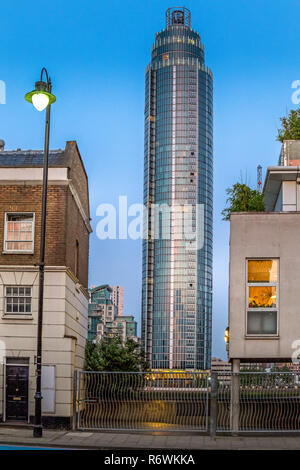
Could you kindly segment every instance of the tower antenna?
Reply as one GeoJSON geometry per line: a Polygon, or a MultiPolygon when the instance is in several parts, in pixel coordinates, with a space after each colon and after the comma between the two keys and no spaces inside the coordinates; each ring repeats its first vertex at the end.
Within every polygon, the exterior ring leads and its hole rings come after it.
{"type": "Polygon", "coordinates": [[[259,165],[257,167],[257,191],[260,193],[262,193],[262,167],[263,166],[259,165]]]}

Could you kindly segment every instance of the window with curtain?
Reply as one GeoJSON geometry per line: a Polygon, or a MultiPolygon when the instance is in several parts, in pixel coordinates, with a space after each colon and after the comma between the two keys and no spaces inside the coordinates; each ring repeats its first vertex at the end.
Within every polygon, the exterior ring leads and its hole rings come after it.
{"type": "Polygon", "coordinates": [[[278,306],[279,280],[278,275],[279,261],[276,259],[268,259],[264,260],[247,260],[247,335],[278,335],[278,306]]]}
{"type": "Polygon", "coordinates": [[[33,253],[34,237],[34,213],[6,213],[5,216],[4,252],[28,252],[33,253]]]}

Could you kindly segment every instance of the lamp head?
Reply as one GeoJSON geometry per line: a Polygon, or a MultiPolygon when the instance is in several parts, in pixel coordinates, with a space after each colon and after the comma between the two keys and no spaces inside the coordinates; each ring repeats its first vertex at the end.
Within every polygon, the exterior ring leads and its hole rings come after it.
{"type": "Polygon", "coordinates": [[[35,83],[35,90],[32,91],[26,94],[25,97],[26,101],[27,101],[33,104],[35,108],[39,111],[43,111],[48,105],[50,105],[56,101],[56,97],[51,93],[49,89],[49,85],[45,82],[43,81],[39,81],[35,83]]]}
{"type": "Polygon", "coordinates": [[[229,327],[228,326],[225,330],[224,336],[224,340],[227,345],[229,343],[230,335],[229,331],[229,327]]]}

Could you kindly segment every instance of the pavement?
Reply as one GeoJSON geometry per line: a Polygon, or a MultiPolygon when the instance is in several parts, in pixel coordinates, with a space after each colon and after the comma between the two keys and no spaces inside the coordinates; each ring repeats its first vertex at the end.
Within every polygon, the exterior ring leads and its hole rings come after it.
{"type": "Polygon", "coordinates": [[[300,436],[240,436],[236,437],[232,436],[218,436],[214,438],[205,435],[185,434],[168,435],[161,433],[143,434],[145,433],[87,432],[79,432],[56,430],[44,430],[42,438],[33,438],[31,428],[12,428],[4,427],[0,429],[0,446],[14,446],[62,448],[69,449],[89,449],[93,450],[97,449],[110,450],[148,450],[163,449],[168,450],[172,449],[181,450],[300,450],[300,436]]]}

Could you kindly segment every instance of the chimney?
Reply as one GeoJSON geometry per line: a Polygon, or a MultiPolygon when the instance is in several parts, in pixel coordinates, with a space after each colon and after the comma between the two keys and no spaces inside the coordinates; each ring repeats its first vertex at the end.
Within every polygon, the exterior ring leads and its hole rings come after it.
{"type": "Polygon", "coordinates": [[[1,139],[0,140],[0,151],[4,151],[5,145],[5,141],[1,139]]]}

